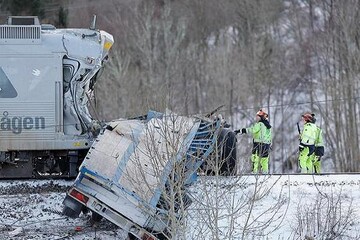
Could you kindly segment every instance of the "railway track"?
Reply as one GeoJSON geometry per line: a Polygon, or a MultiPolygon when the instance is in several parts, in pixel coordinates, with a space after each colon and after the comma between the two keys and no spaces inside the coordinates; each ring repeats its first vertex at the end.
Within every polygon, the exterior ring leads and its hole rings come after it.
{"type": "Polygon", "coordinates": [[[71,219],[62,215],[62,202],[65,196],[66,191],[73,182],[61,179],[53,180],[31,180],[17,179],[15,180],[0,180],[0,240],[7,239],[72,239],[76,240],[85,239],[121,239],[122,230],[108,221],[104,220],[95,225],[90,222],[90,213],[83,214],[77,219],[71,219]]]}

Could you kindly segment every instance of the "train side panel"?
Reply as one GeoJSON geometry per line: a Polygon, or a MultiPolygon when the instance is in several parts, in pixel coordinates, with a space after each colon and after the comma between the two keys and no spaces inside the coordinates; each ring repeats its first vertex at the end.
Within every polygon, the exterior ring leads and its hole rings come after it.
{"type": "Polygon", "coordinates": [[[56,126],[59,125],[59,119],[56,112],[60,107],[56,100],[56,96],[60,96],[62,71],[60,59],[54,55],[50,55],[30,56],[1,56],[0,63],[0,67],[1,89],[7,89],[0,92],[0,111],[1,115],[0,122],[0,151],[15,150],[54,149],[54,141],[56,138],[56,126]]]}

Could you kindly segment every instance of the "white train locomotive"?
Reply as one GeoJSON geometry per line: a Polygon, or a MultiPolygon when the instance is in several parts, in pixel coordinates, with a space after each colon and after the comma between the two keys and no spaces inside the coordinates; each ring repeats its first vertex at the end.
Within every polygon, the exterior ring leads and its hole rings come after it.
{"type": "Polygon", "coordinates": [[[77,175],[76,169],[81,160],[85,156],[100,128],[99,122],[93,119],[89,111],[89,97],[92,93],[97,78],[107,58],[109,50],[113,44],[113,37],[106,32],[95,29],[95,16],[91,27],[87,29],[56,29],[53,25],[41,25],[37,17],[9,17],[6,24],[0,26],[0,178],[23,178],[55,176],[66,177],[73,177],[77,175]]]}

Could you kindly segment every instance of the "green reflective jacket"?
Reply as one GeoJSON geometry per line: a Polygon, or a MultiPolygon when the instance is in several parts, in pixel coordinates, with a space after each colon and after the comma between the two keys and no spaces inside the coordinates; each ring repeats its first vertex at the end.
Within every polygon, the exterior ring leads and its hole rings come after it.
{"type": "Polygon", "coordinates": [[[300,136],[301,143],[305,145],[315,145],[315,141],[317,136],[317,126],[314,124],[309,122],[304,124],[304,128],[300,136]]]}
{"type": "Polygon", "coordinates": [[[315,146],[324,146],[322,133],[322,129],[321,128],[317,126],[316,133],[315,146]]]}
{"type": "Polygon", "coordinates": [[[246,127],[246,132],[252,134],[254,142],[264,143],[269,144],[271,144],[272,138],[272,132],[271,128],[267,128],[263,122],[257,122],[251,126],[247,128],[246,127]]]}

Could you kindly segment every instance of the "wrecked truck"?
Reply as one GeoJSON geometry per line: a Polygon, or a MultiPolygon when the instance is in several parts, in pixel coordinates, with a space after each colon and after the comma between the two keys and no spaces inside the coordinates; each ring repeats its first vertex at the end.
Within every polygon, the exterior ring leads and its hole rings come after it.
{"type": "Polygon", "coordinates": [[[84,209],[91,210],[94,222],[104,217],[127,232],[129,239],[167,239],[172,238],[169,226],[174,217],[181,218],[181,211],[187,208],[191,203],[191,199],[186,190],[196,179],[198,174],[209,174],[234,175],[236,171],[236,141],[235,134],[228,128],[224,127],[224,123],[219,119],[213,119],[202,117],[187,117],[179,116],[173,113],[160,113],[151,111],[144,116],[132,119],[122,119],[110,122],[99,135],[92,145],[79,169],[79,173],[63,202],[63,214],[76,219],[84,209]]]}

